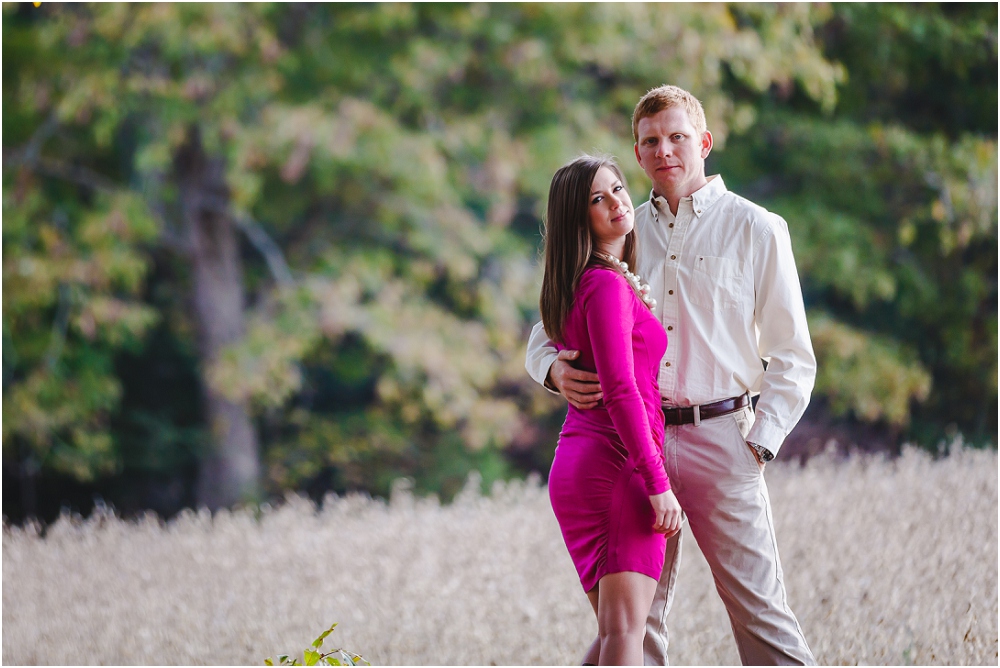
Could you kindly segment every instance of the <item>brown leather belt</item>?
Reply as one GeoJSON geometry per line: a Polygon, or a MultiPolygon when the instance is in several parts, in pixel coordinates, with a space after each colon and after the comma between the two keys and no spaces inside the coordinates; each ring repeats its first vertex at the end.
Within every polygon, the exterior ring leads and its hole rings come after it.
{"type": "MultiPolygon", "coordinates": [[[[699,406],[699,421],[730,414],[750,405],[749,394],[745,393],[739,396],[699,406]]],[[[695,415],[695,407],[673,407],[663,406],[665,425],[677,425],[692,424],[696,422],[695,415]]]]}

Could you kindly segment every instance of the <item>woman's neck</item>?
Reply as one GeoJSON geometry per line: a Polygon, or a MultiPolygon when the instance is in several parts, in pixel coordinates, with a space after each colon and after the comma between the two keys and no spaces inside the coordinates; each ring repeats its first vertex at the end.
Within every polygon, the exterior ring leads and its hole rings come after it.
{"type": "Polygon", "coordinates": [[[623,237],[620,241],[607,244],[598,244],[595,250],[596,252],[604,255],[608,255],[620,260],[624,257],[625,240],[623,237]]]}

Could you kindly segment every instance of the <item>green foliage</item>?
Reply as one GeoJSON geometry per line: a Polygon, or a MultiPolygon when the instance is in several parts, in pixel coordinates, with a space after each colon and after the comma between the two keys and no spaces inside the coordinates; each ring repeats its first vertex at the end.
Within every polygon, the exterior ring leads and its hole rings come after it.
{"type": "Polygon", "coordinates": [[[339,648],[324,652],[319,651],[328,635],[339,625],[335,623],[314,640],[310,647],[303,650],[303,657],[301,661],[284,654],[278,655],[276,665],[271,657],[265,658],[264,665],[269,666],[280,665],[303,666],[326,665],[341,666],[372,665],[361,656],[339,648]]]}
{"type": "Polygon", "coordinates": [[[809,321],[810,331],[818,362],[818,372],[815,391],[829,400],[831,407],[836,414],[850,413],[867,422],[883,421],[895,427],[905,427],[909,421],[911,401],[923,402],[927,398],[931,385],[930,375],[917,360],[915,351],[890,338],[870,335],[834,321],[827,316],[813,314],[809,321]]]}
{"type": "Polygon", "coordinates": [[[141,301],[140,292],[148,270],[148,259],[140,247],[155,237],[156,229],[142,200],[130,192],[99,193],[87,203],[59,190],[53,199],[46,198],[42,184],[22,170],[15,184],[7,173],[4,178],[3,274],[4,366],[3,429],[5,457],[22,447],[37,464],[87,481],[116,470],[119,463],[107,424],[120,399],[121,385],[113,370],[113,358],[120,350],[135,350],[150,327],[158,321],[159,314],[141,301]]]}
{"type": "Polygon", "coordinates": [[[843,63],[850,76],[837,88],[841,99],[831,117],[805,104],[765,102],[755,128],[732,141],[715,160],[730,186],[787,218],[814,328],[813,337],[820,363],[816,394],[827,397],[834,412],[896,427],[911,426],[904,434],[933,446],[949,430],[961,429],[972,442],[996,441],[997,345],[996,340],[997,266],[996,19],[996,7],[947,8],[936,5],[834,5],[832,18],[821,30],[827,54],[843,63]]]}
{"type": "Polygon", "coordinates": [[[336,486],[381,489],[401,474],[443,493],[475,467],[488,478],[509,476],[501,455],[563,408],[523,374],[526,330],[537,316],[538,230],[551,173],[584,150],[619,155],[639,202],[648,184],[631,157],[630,113],[641,93],[665,81],[687,87],[703,100],[717,144],[711,159],[731,188],[785,216],[789,223],[823,362],[818,390],[838,412],[931,434],[953,422],[971,435],[995,436],[996,375],[996,8],[893,5],[392,4],[232,5],[4,5],[3,348],[4,458],[25,468],[66,472],[81,480],[140,470],[172,475],[211,447],[194,412],[193,377],[255,412],[269,485],[273,490],[332,479],[336,486]],[[171,176],[174,154],[196,127],[210,156],[222,161],[229,190],[221,203],[249,234],[243,258],[248,296],[245,335],[214,360],[200,359],[188,294],[191,278],[179,232],[180,202],[171,176]],[[143,385],[145,377],[170,389],[158,394],[143,385]]]}
{"type": "Polygon", "coordinates": [[[834,6],[832,19],[820,32],[827,42],[830,55],[845,64],[850,73],[848,83],[838,91],[840,112],[865,122],[877,119],[894,118],[919,132],[944,131],[953,138],[967,131],[988,136],[996,134],[997,6],[989,4],[952,5],[932,4],[908,5],[896,3],[847,3],[834,6]]]}

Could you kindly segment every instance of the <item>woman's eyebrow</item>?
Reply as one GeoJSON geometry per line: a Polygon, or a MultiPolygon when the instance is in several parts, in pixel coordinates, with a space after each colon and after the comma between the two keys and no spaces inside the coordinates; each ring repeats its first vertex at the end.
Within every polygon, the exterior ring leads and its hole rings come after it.
{"type": "MultiPolygon", "coordinates": [[[[613,188],[618,185],[622,185],[620,180],[616,180],[615,182],[611,184],[611,188],[613,188]]],[[[600,190],[595,190],[591,192],[591,195],[597,194],[601,192],[600,190]]]]}

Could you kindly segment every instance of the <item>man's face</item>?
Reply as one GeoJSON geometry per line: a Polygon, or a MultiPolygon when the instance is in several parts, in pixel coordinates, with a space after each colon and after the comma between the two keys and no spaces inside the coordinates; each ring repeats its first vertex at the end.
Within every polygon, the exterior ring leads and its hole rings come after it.
{"type": "Polygon", "coordinates": [[[636,158],[652,182],[654,194],[675,200],[690,195],[707,183],[704,164],[712,148],[712,137],[708,131],[699,136],[684,108],[675,106],[663,110],[653,115],[640,119],[637,125],[638,142],[635,146],[636,158]]]}

